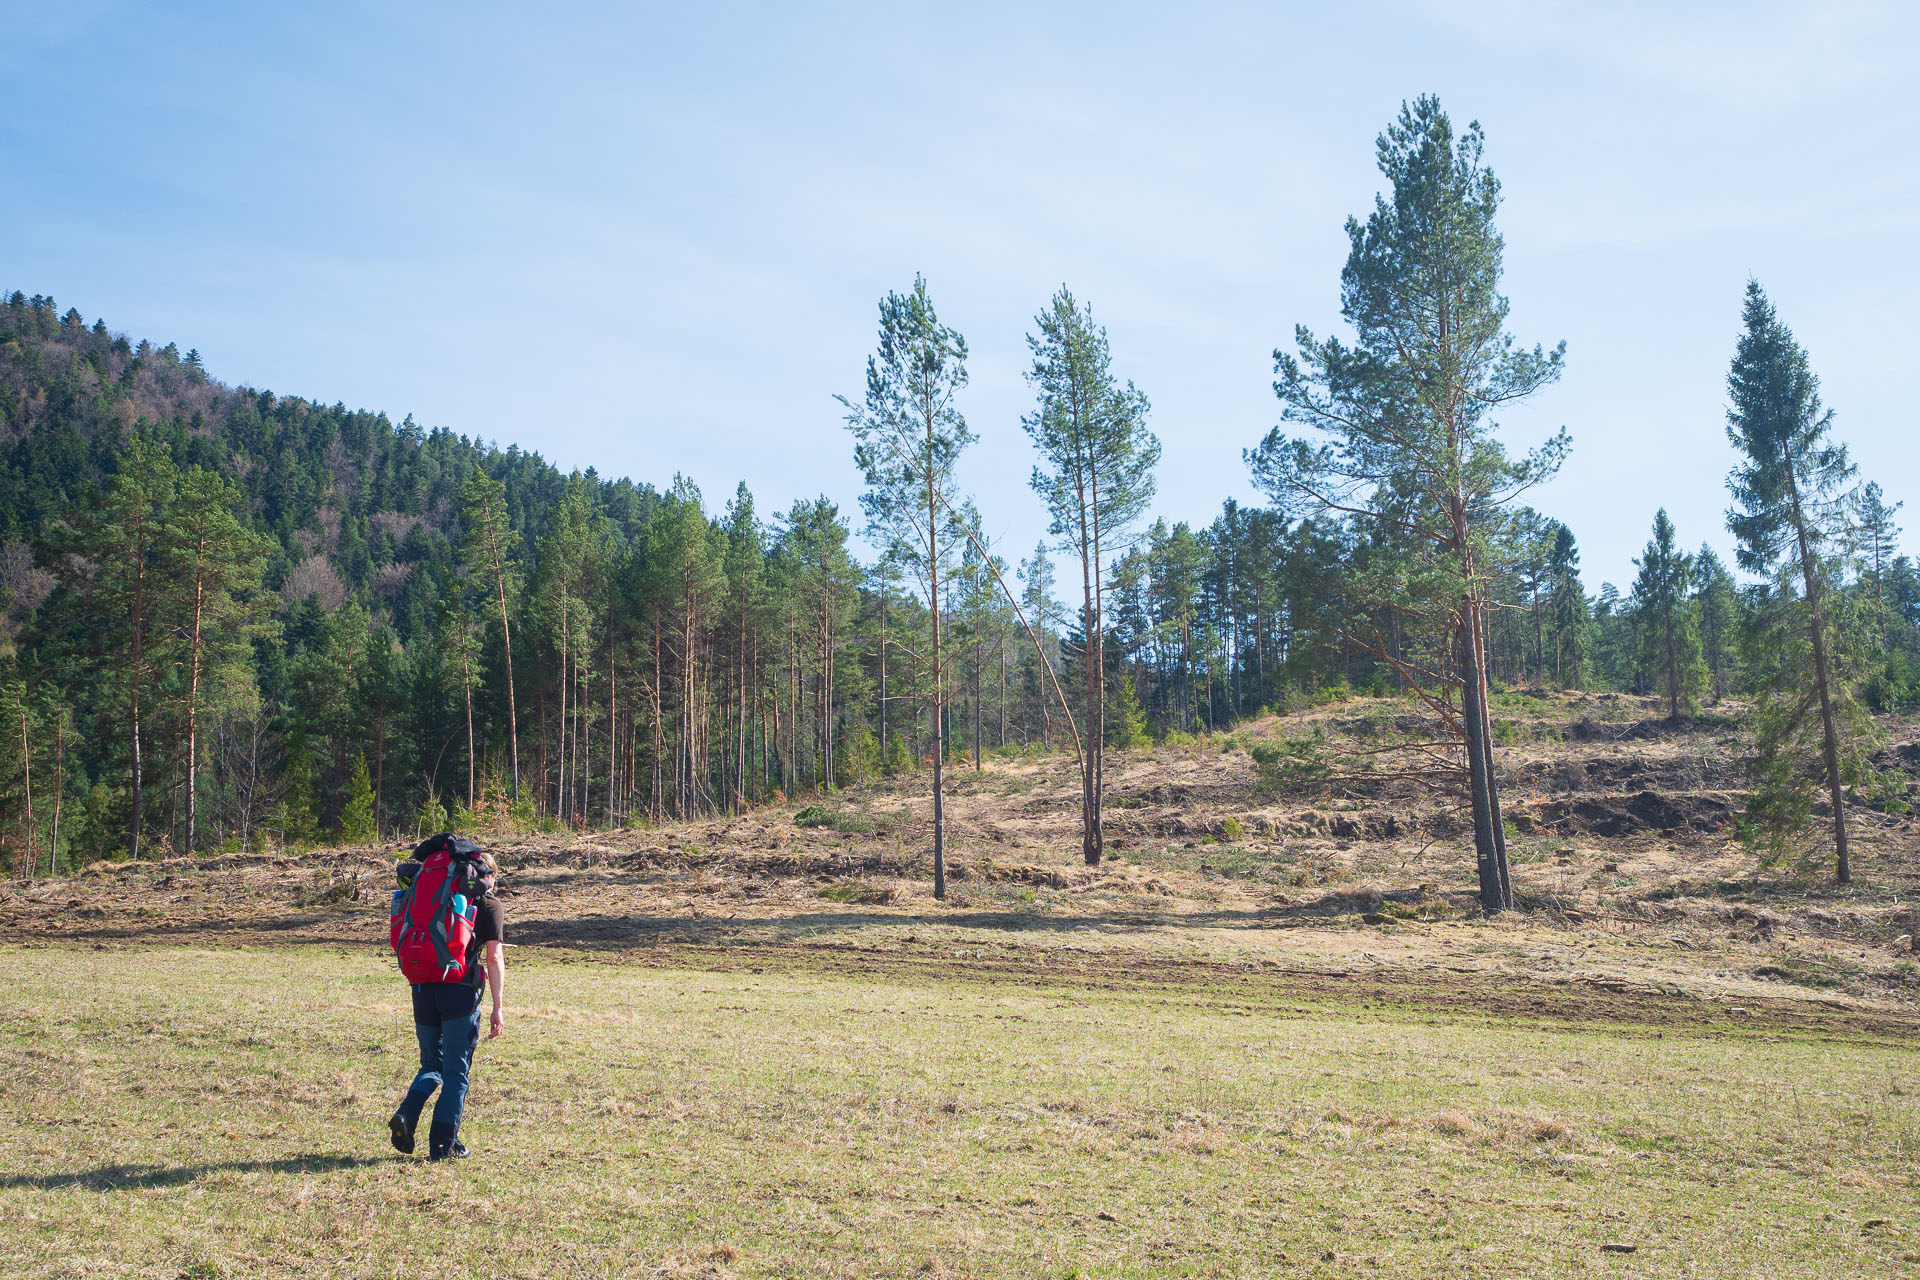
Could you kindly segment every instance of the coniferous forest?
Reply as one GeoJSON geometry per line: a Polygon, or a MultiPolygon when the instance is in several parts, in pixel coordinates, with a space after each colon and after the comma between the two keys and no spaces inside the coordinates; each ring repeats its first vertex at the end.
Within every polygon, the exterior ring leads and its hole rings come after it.
{"type": "MultiPolygon", "coordinates": [[[[1497,408],[1543,392],[1578,353],[1535,343],[1500,291],[1499,192],[1480,137],[1422,98],[1404,109],[1381,139],[1382,200],[1351,236],[1339,292],[1349,337],[1300,332],[1274,356],[1279,428],[1246,444],[1245,464],[1266,505],[1227,502],[1204,528],[1155,517],[1151,391],[1128,380],[1128,350],[1072,292],[1035,300],[1027,432],[1052,536],[1035,548],[991,547],[954,467],[983,426],[966,421],[967,342],[937,314],[935,285],[916,279],[882,301],[874,354],[846,353],[844,450],[867,484],[859,510],[806,494],[707,493],[683,475],[612,480],[407,419],[220,382],[195,351],[123,333],[45,295],[10,294],[0,310],[0,844],[17,875],[194,850],[395,840],[477,819],[587,828],[709,815],[913,773],[972,769],[994,752],[1055,752],[1081,776],[1085,858],[1099,861],[1105,754],[1150,741],[1225,729],[1250,714],[1365,694],[1402,696],[1434,729],[1390,766],[1464,788],[1489,908],[1509,905],[1491,698],[1515,689],[1619,690],[1657,697],[1673,719],[1706,715],[1731,698],[1753,707],[1752,796],[1744,822],[1757,839],[1819,839],[1847,877],[1844,793],[1875,794],[1873,713],[1920,706],[1920,573],[1901,546],[1897,495],[1852,467],[1808,354],[1757,283],[1727,303],[1729,346],[1725,424],[1740,463],[1727,483],[1734,565],[1656,510],[1631,583],[1583,581],[1577,532],[1528,503],[1538,483],[1581,462],[1565,434],[1523,453],[1497,434],[1497,408]]],[[[1322,758],[1307,742],[1277,749],[1275,769],[1387,768],[1322,758]]]]}

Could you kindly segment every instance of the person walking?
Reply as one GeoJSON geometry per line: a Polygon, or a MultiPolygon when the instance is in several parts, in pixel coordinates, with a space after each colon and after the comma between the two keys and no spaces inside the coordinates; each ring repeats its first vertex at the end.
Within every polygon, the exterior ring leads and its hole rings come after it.
{"type": "Polygon", "coordinates": [[[458,1136],[470,1083],[472,1060],[477,1046],[483,997],[492,992],[488,1039],[498,1037],[504,1029],[504,917],[495,889],[499,870],[493,856],[469,841],[444,832],[418,845],[413,862],[399,864],[400,889],[394,894],[390,923],[391,940],[403,973],[411,981],[413,1017],[420,1055],[420,1069],[389,1122],[391,1144],[404,1155],[414,1152],[416,1127],[429,1099],[438,1091],[428,1137],[429,1160],[463,1158],[471,1154],[458,1136]]]}

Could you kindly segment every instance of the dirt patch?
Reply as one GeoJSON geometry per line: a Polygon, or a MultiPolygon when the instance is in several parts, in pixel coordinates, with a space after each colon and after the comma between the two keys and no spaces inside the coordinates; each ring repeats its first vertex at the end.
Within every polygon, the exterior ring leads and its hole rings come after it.
{"type": "Polygon", "coordinates": [[[1645,790],[1626,796],[1598,796],[1513,804],[1506,812],[1523,835],[1594,836],[1611,839],[1652,832],[1671,835],[1686,832],[1710,835],[1724,830],[1737,810],[1735,803],[1726,797],[1702,794],[1674,794],[1645,790]]]}

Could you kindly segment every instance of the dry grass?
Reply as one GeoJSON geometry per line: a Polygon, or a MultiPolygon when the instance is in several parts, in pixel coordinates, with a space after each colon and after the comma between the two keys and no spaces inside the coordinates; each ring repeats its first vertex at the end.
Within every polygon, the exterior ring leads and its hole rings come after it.
{"type": "MultiPolygon", "coordinates": [[[[1247,746],[1318,729],[1333,743],[1378,743],[1403,708],[1365,698],[1114,760],[1109,864],[1080,864],[1070,759],[1026,756],[951,775],[952,895],[930,899],[924,779],[902,780],[741,817],[619,833],[499,840],[514,951],[511,1036],[483,1050],[469,1136],[482,1156],[450,1171],[392,1158],[381,1122],[409,1073],[405,997],[382,951],[388,849],[169,860],[0,889],[8,991],[0,1019],[0,1275],[404,1276],[1907,1275],[1920,1260],[1916,1119],[1920,973],[1909,939],[1920,888],[1920,830],[1912,816],[1859,815],[1855,887],[1836,890],[1813,868],[1758,866],[1725,825],[1738,796],[1739,730],[1720,720],[1672,730],[1631,698],[1506,698],[1500,704],[1519,913],[1486,920],[1472,902],[1472,852],[1444,801],[1406,787],[1285,793],[1260,781],[1247,746]]],[[[1920,761],[1912,725],[1891,724],[1900,760],[1920,761]]]]}
{"type": "Polygon", "coordinates": [[[15,949],[0,954],[10,979],[0,1039],[0,1274],[43,1276],[779,1276],[1514,1275],[1895,1276],[1920,1256],[1920,1076],[1910,1044],[1846,1035],[1529,1024],[1303,1000],[1242,1003],[1210,985],[1139,990],[993,985],[958,965],[959,977],[634,968],[556,951],[515,953],[509,1037],[482,1048],[467,1135],[478,1157],[447,1169],[393,1156],[381,1122],[410,1074],[405,991],[374,947],[236,951],[15,949]]]}

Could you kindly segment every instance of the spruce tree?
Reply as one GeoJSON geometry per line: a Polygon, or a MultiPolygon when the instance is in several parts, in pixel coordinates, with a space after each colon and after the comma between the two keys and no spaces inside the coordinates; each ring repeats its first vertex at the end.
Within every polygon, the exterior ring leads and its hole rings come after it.
{"type": "Polygon", "coordinates": [[[1639,664],[1669,703],[1669,718],[1677,722],[1684,707],[1690,714],[1707,682],[1707,669],[1702,661],[1699,629],[1690,593],[1693,559],[1678,550],[1674,525],[1663,508],[1657,512],[1652,537],[1638,561],[1639,571],[1633,589],[1635,620],[1639,642],[1639,664]]]}
{"type": "MultiPolygon", "coordinates": [[[[1805,635],[1807,661],[1779,671],[1780,723],[1798,724],[1803,704],[1818,706],[1820,763],[1830,803],[1836,880],[1851,881],[1840,732],[1845,694],[1833,677],[1830,594],[1836,569],[1834,555],[1851,495],[1847,487],[1854,473],[1845,448],[1830,438],[1833,415],[1821,402],[1818,379],[1804,350],[1777,314],[1757,281],[1749,280],[1743,310],[1743,328],[1729,374],[1728,435],[1741,458],[1727,480],[1735,502],[1727,517],[1738,544],[1738,564],[1771,584],[1767,620],[1805,635]]],[[[1790,749],[1791,735],[1762,735],[1762,773],[1787,778],[1794,771],[1777,767],[1774,758],[1790,749]]]]}
{"type": "Polygon", "coordinates": [[[1592,645],[1590,606],[1579,576],[1579,551],[1572,531],[1563,524],[1556,524],[1548,565],[1553,637],[1553,669],[1555,682],[1564,688],[1585,688],[1592,645]]]}
{"type": "Polygon", "coordinates": [[[374,793],[365,757],[356,754],[349,780],[346,799],[340,811],[339,830],[341,842],[347,844],[365,844],[376,836],[374,793]]]}

